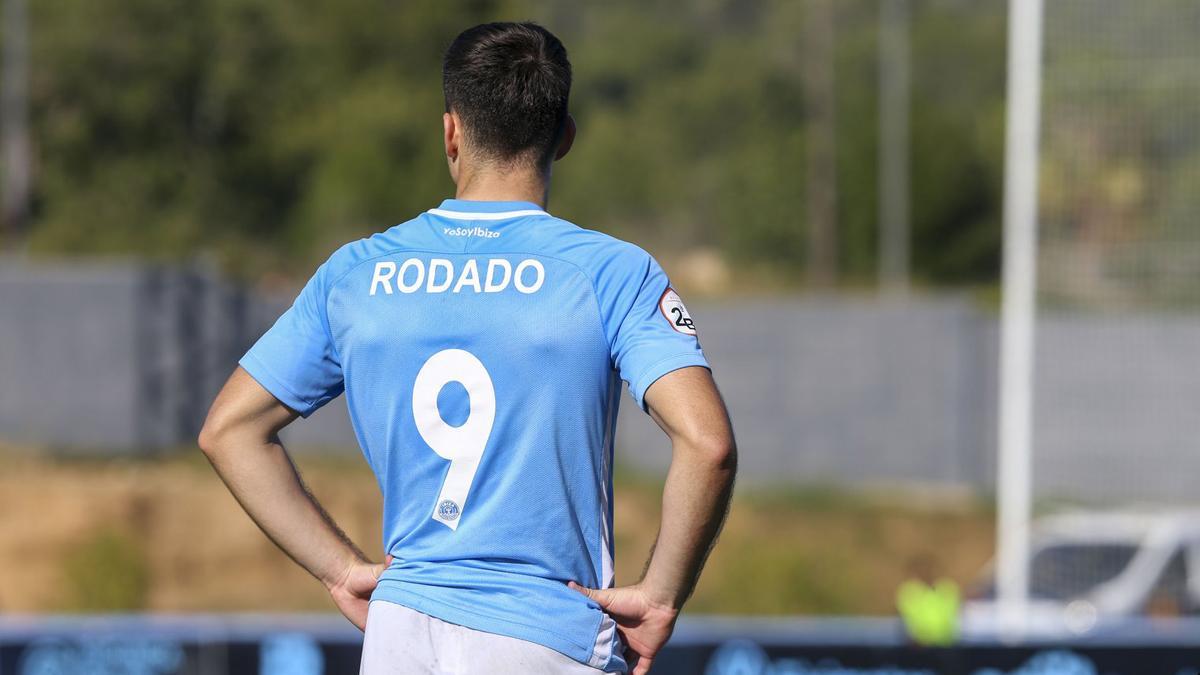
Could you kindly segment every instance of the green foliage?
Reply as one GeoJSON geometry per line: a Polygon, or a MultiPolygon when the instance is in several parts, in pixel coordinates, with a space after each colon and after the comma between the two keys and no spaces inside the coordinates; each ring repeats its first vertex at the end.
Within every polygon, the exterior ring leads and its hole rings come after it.
{"type": "Polygon", "coordinates": [[[69,595],[67,609],[88,612],[113,611],[135,611],[145,609],[151,584],[149,562],[141,543],[119,530],[109,528],[97,531],[70,552],[63,565],[66,591],[69,595]]]}
{"type": "MultiPolygon", "coordinates": [[[[572,104],[581,132],[572,156],[556,168],[554,210],[567,217],[668,253],[715,245],[742,268],[765,268],[798,280],[804,257],[807,105],[802,83],[804,3],[780,0],[766,2],[633,0],[575,4],[541,0],[414,1],[150,0],[33,2],[33,117],[38,159],[36,217],[29,241],[33,250],[78,253],[125,253],[174,258],[215,251],[231,269],[257,275],[272,269],[303,276],[340,243],[404,220],[451,194],[440,140],[440,58],[455,33],[482,20],[536,18],[562,36],[575,65],[576,85],[572,104]]],[[[998,274],[1004,8],[929,1],[914,16],[913,207],[915,267],[930,282],[991,281],[998,274]]],[[[836,38],[838,211],[843,275],[850,281],[874,277],[877,218],[877,2],[839,0],[836,38]]]]}
{"type": "Polygon", "coordinates": [[[1003,93],[1005,84],[1004,5],[980,6],[927,4],[913,19],[913,74],[913,264],[918,273],[933,282],[976,282],[998,280],[1001,243],[1001,211],[1004,129],[1003,93]]]}

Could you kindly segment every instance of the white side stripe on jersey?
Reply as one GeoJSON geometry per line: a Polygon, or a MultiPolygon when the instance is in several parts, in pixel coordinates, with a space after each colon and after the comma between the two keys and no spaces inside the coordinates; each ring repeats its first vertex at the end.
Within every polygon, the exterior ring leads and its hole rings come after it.
{"type": "Polygon", "coordinates": [[[489,213],[485,212],[464,212],[439,209],[428,210],[429,214],[457,220],[500,220],[532,216],[550,216],[545,210],[534,209],[489,213]]]}

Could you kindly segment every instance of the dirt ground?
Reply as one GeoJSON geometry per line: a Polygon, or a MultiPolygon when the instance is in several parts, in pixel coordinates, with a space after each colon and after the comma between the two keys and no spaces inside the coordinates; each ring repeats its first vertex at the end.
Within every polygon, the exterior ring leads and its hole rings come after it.
{"type": "MultiPolygon", "coordinates": [[[[31,452],[0,448],[0,612],[109,611],[333,611],[320,585],[278,551],[247,518],[196,449],[180,451],[169,459],[111,461],[51,458],[31,452]]],[[[912,498],[854,495],[819,490],[740,488],[730,518],[690,607],[692,611],[731,614],[892,614],[894,590],[919,564],[965,583],[974,578],[992,551],[992,514],[966,499],[914,506],[912,498]]],[[[300,457],[298,461],[307,483],[339,523],[370,556],[380,555],[379,492],[370,471],[357,459],[300,457]]],[[[617,583],[630,583],[638,578],[657,527],[661,483],[618,471],[614,501],[617,583]]]]}

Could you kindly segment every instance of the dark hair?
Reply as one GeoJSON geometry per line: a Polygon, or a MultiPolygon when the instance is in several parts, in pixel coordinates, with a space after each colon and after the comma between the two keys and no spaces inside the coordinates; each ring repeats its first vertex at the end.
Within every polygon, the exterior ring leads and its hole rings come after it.
{"type": "Polygon", "coordinates": [[[535,23],[489,23],[476,26],[461,33],[448,48],[443,61],[443,82],[446,110],[456,112],[466,127],[473,148],[491,158],[507,161],[534,161],[540,165],[549,161],[561,140],[566,125],[568,101],[572,75],[565,47],[553,34],[535,23]]]}

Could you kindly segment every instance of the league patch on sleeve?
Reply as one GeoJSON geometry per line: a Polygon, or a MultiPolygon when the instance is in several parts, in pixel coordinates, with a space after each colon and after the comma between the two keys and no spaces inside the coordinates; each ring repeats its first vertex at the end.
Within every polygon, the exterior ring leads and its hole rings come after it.
{"type": "Polygon", "coordinates": [[[660,311],[674,329],[681,333],[695,336],[697,333],[695,325],[679,295],[669,285],[662,295],[659,303],[660,311]]]}

